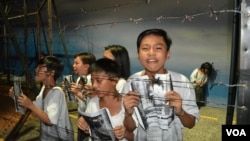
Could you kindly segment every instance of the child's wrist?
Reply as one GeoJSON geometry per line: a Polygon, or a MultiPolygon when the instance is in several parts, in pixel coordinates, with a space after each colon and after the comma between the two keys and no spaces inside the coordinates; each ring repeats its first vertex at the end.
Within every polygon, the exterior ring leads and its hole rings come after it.
{"type": "Polygon", "coordinates": [[[176,115],[179,117],[181,117],[185,115],[185,111],[183,110],[178,114],[176,115]]]}

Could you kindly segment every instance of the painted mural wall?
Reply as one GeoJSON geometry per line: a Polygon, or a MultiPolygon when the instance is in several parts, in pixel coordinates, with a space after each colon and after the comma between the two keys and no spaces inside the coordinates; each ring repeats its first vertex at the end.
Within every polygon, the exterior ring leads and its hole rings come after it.
{"type": "MultiPolygon", "coordinates": [[[[60,0],[56,2],[58,14],[63,30],[59,31],[55,26],[53,33],[53,52],[61,58],[67,63],[61,39],[60,40],[59,32],[63,32],[65,42],[70,62],[73,62],[73,55],[78,52],[92,52],[97,58],[101,58],[105,46],[113,44],[119,44],[125,46],[129,51],[131,66],[131,72],[133,73],[141,70],[142,68],[137,58],[136,41],[138,34],[147,28],[161,28],[167,31],[173,41],[170,51],[171,55],[170,60],[166,62],[165,67],[170,70],[180,72],[189,78],[193,70],[199,67],[204,62],[209,62],[213,63],[214,67],[217,71],[217,76],[214,83],[209,83],[206,104],[212,106],[226,108],[227,104],[228,87],[224,85],[214,85],[218,82],[225,84],[229,82],[230,65],[232,40],[232,18],[234,13],[232,0],[222,0],[218,1],[214,0],[193,0],[189,1],[177,0],[144,0],[138,1],[110,0],[97,4],[99,0],[83,1],[79,2],[78,6],[72,9],[72,5],[65,0],[60,0]],[[70,9],[67,14],[64,9],[70,9]],[[59,4],[59,2],[64,2],[64,4],[59,4]]],[[[29,31],[29,58],[36,58],[37,45],[35,41],[37,37],[33,27],[29,31]]],[[[22,38],[23,34],[23,30],[16,30],[16,34],[21,48],[23,43],[22,38]]],[[[49,40],[41,36],[42,44],[42,51],[47,54],[46,42],[49,40]]],[[[20,67],[20,63],[16,61],[9,62],[14,69],[20,67]]],[[[35,65],[34,60],[29,60],[31,70],[35,65]]],[[[69,74],[71,68],[65,67],[64,74],[69,74]]],[[[14,48],[10,48],[11,56],[16,56],[14,48]]],[[[21,74],[21,70],[16,70],[16,74],[21,74]]],[[[47,31],[44,37],[48,37],[47,31]]],[[[77,1],[70,1],[72,3],[77,1]]]]}

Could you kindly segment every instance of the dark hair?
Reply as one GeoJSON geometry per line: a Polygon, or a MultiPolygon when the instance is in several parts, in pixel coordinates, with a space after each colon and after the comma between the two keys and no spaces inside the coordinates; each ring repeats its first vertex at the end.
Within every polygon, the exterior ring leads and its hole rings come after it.
{"type": "Polygon", "coordinates": [[[102,59],[98,59],[96,62],[91,65],[90,69],[90,73],[95,72],[105,72],[108,76],[110,78],[119,78],[120,74],[120,68],[119,64],[115,61],[110,59],[104,58],[100,58],[102,59]]]}
{"type": "Polygon", "coordinates": [[[126,48],[120,45],[110,45],[106,47],[105,48],[105,52],[106,50],[110,50],[110,51],[114,57],[116,62],[120,65],[120,77],[126,79],[130,76],[131,72],[130,71],[130,63],[129,56],[128,52],[126,48]]]}
{"type": "Polygon", "coordinates": [[[55,56],[44,56],[43,58],[39,60],[38,65],[45,64],[47,68],[47,71],[52,71],[54,70],[55,72],[54,77],[55,81],[61,74],[64,68],[64,64],[63,63],[60,59],[55,56]]]}
{"type": "Polygon", "coordinates": [[[87,64],[91,64],[90,65],[96,61],[96,58],[93,54],[85,52],[82,52],[78,53],[74,55],[74,59],[78,57],[80,57],[83,63],[87,64]]]}
{"type": "MultiPolygon", "coordinates": [[[[79,53],[78,53],[74,55],[74,59],[78,57],[80,57],[81,60],[83,64],[89,64],[89,65],[93,64],[96,60],[96,58],[93,54],[85,52],[81,52],[79,53]]],[[[88,72],[89,74],[89,71],[88,72]]]]}
{"type": "Polygon", "coordinates": [[[207,77],[210,77],[214,70],[213,66],[214,65],[208,62],[205,62],[201,64],[200,69],[204,70],[207,69],[208,71],[207,75],[209,76],[207,77]]]}
{"type": "Polygon", "coordinates": [[[172,43],[172,41],[170,37],[168,36],[167,32],[161,29],[149,29],[147,30],[146,30],[140,33],[137,39],[137,50],[139,53],[139,47],[140,49],[141,42],[144,37],[148,35],[155,35],[163,37],[164,40],[167,46],[167,50],[169,50],[172,43]]]}

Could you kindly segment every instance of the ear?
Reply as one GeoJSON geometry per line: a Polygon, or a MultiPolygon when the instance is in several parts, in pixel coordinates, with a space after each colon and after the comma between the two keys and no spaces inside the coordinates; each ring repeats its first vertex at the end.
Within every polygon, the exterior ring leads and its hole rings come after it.
{"type": "Polygon", "coordinates": [[[83,68],[88,72],[90,65],[88,64],[83,64],[83,68]]]}
{"type": "Polygon", "coordinates": [[[53,71],[50,71],[48,75],[54,76],[55,72],[55,70],[51,70],[53,71]]]}
{"type": "Polygon", "coordinates": [[[168,60],[170,59],[170,50],[167,51],[166,60],[168,60]]]}
{"type": "Polygon", "coordinates": [[[115,77],[117,78],[112,78],[112,79],[114,83],[115,86],[118,82],[119,80],[119,78],[115,77]]]}
{"type": "Polygon", "coordinates": [[[89,68],[91,66],[88,64],[84,64],[83,65],[85,68],[89,68]]]}

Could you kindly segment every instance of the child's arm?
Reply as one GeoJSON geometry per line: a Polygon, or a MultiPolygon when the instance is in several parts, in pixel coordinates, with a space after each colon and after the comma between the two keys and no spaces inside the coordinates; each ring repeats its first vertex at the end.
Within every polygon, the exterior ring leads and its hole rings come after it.
{"type": "Polygon", "coordinates": [[[41,109],[34,104],[26,95],[22,94],[18,97],[18,103],[22,106],[31,110],[41,121],[47,125],[52,125],[52,124],[47,114],[48,113],[46,113],[41,109]]]}
{"type": "Polygon", "coordinates": [[[129,141],[134,141],[134,132],[133,132],[126,130],[125,133],[124,137],[129,141]]]}
{"type": "Polygon", "coordinates": [[[138,106],[140,99],[137,93],[134,92],[130,92],[124,96],[124,100],[125,114],[124,124],[126,128],[129,132],[133,132],[135,130],[136,126],[136,124],[132,116],[134,112],[134,107],[138,106]]]}

